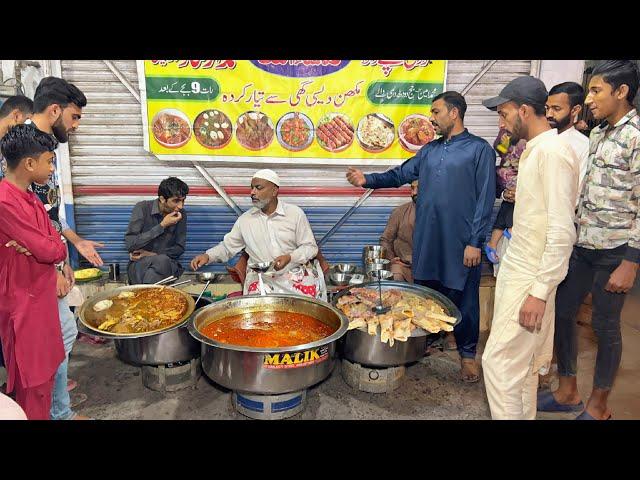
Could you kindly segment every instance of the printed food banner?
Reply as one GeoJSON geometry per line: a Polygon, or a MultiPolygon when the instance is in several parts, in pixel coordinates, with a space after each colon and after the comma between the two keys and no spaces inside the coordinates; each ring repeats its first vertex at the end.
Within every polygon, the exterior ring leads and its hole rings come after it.
{"type": "Polygon", "coordinates": [[[144,60],[138,62],[145,149],[164,160],[184,160],[300,164],[393,164],[412,156],[435,136],[429,118],[432,99],[445,90],[446,60],[144,60]]]}

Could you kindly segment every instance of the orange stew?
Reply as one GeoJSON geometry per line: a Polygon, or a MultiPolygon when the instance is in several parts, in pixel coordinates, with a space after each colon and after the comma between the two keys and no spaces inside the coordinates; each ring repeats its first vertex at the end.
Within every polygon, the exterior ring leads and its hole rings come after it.
{"type": "Polygon", "coordinates": [[[223,343],[260,348],[274,348],[300,345],[316,341],[326,337],[333,333],[335,329],[310,316],[301,313],[281,312],[259,312],[230,316],[213,322],[201,329],[201,333],[209,338],[223,343]]]}

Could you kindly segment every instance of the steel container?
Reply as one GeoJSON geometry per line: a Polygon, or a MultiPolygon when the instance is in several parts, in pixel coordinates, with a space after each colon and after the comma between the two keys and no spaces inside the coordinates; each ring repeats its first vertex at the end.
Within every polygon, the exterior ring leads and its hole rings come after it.
{"type": "MultiPolygon", "coordinates": [[[[426,352],[427,337],[429,333],[417,327],[406,342],[396,341],[392,347],[382,342],[380,331],[374,336],[357,329],[349,330],[343,339],[342,354],[345,359],[365,366],[376,367],[392,367],[399,366],[419,360],[426,352]]],[[[461,321],[461,313],[452,301],[442,294],[429,288],[417,285],[394,281],[380,281],[382,291],[394,289],[413,294],[423,298],[435,300],[443,306],[446,314],[456,318],[455,326],[461,321]]],[[[378,282],[371,282],[344,289],[333,297],[332,304],[336,305],[340,297],[348,295],[352,288],[368,288],[378,291],[378,282]]]]}
{"type": "Polygon", "coordinates": [[[330,374],[334,367],[336,359],[336,342],[347,332],[348,320],[338,309],[325,302],[308,297],[290,294],[275,294],[263,296],[254,295],[230,298],[200,309],[187,324],[189,331],[194,338],[201,342],[201,355],[202,367],[205,374],[215,382],[234,391],[262,394],[280,394],[302,390],[320,382],[330,374]],[[273,348],[256,348],[218,342],[203,335],[200,330],[211,323],[233,315],[268,311],[294,312],[308,315],[334,328],[334,333],[316,342],[291,347],[273,348]]]}

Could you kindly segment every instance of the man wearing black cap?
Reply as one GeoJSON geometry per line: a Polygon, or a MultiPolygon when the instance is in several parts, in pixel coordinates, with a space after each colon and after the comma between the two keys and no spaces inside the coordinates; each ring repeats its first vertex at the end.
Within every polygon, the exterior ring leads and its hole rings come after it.
{"type": "Polygon", "coordinates": [[[506,129],[511,136],[511,141],[527,140],[526,148],[520,158],[511,243],[501,263],[496,284],[494,314],[490,335],[482,357],[486,390],[493,419],[535,419],[538,374],[547,372],[552,358],[556,288],[567,273],[569,259],[576,234],[573,222],[579,175],[579,161],[571,147],[558,136],[557,130],[551,128],[545,116],[546,88],[541,80],[525,75],[512,81],[497,96],[482,102],[487,108],[498,111],[500,127],[506,129]]]}

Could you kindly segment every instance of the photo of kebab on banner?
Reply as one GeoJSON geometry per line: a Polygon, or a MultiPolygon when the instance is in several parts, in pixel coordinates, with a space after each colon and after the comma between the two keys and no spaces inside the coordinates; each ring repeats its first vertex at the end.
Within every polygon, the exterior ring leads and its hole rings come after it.
{"type": "Polygon", "coordinates": [[[345,150],[352,144],[354,136],[354,129],[353,124],[347,116],[339,113],[329,113],[320,119],[316,132],[318,143],[322,148],[330,152],[337,152],[345,150]]]}

